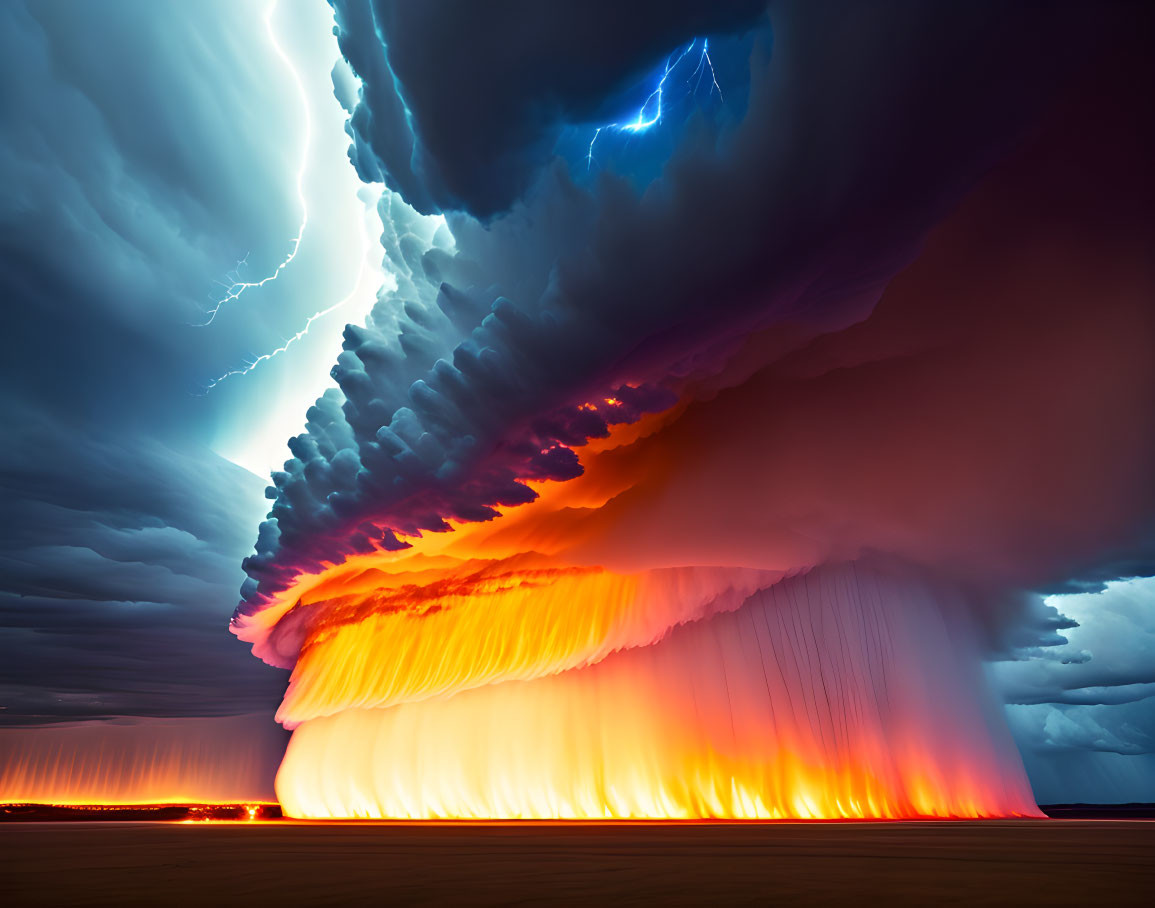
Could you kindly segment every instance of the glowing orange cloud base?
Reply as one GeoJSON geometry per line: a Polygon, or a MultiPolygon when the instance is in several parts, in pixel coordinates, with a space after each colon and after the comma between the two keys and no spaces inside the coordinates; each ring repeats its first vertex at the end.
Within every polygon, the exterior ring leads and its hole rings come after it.
{"type": "Polygon", "coordinates": [[[285,815],[304,818],[457,819],[779,819],[1039,816],[1022,765],[981,672],[981,649],[965,603],[900,562],[833,559],[805,537],[765,531],[762,542],[729,534],[742,547],[727,556],[723,538],[701,538],[688,526],[679,533],[707,563],[695,564],[663,542],[676,528],[651,525],[651,534],[623,533],[623,520],[655,511],[653,498],[624,502],[663,474],[661,432],[678,419],[678,409],[623,427],[580,451],[585,473],[572,482],[535,485],[541,497],[496,519],[414,539],[410,550],[364,554],[300,578],[268,607],[235,623],[232,630],[265,660],[294,669],[278,719],[295,731],[275,784],[285,815]]]}
{"type": "MultiPolygon", "coordinates": [[[[659,642],[619,651],[590,666],[526,681],[510,680],[378,708],[348,708],[299,724],[277,779],[276,790],[287,816],[318,818],[490,819],[737,819],[1039,816],[1011,741],[992,719],[996,704],[957,695],[957,689],[982,688],[975,662],[951,654],[967,648],[967,629],[938,608],[930,591],[913,581],[846,566],[780,582],[739,608],[676,628],[659,642]]],[[[386,658],[381,674],[396,678],[386,658]]]]}

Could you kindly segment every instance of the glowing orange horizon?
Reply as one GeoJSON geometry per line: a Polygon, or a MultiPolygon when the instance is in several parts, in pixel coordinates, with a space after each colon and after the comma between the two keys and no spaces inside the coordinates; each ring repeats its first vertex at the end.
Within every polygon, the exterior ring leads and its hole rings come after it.
{"type": "MultiPolygon", "coordinates": [[[[977,819],[995,820],[1002,819],[1054,819],[1040,813],[1013,813],[996,816],[937,814],[894,816],[743,818],[711,817],[679,818],[589,818],[555,819],[495,817],[487,818],[425,818],[421,819],[328,817],[322,819],[284,815],[280,817],[249,816],[241,818],[196,817],[159,821],[189,825],[220,824],[237,825],[322,822],[326,825],[453,826],[582,826],[629,825],[644,826],[725,825],[734,824],[761,825],[807,823],[883,823],[967,821],[977,819]]],[[[134,808],[234,808],[238,809],[274,807],[284,809],[278,801],[200,801],[166,800],[162,801],[114,801],[94,803],[84,802],[0,801],[0,809],[24,807],[77,808],[94,811],[134,808]]]]}
{"type": "Polygon", "coordinates": [[[11,804],[41,804],[59,806],[229,805],[273,802],[269,774],[281,750],[280,734],[254,733],[254,723],[268,722],[264,715],[243,715],[211,718],[138,718],[130,720],[79,722],[6,730],[0,734],[0,802],[11,804]]]}
{"type": "Polygon", "coordinates": [[[97,802],[80,800],[53,800],[49,801],[24,799],[8,801],[0,801],[0,807],[34,806],[57,807],[79,807],[95,809],[129,807],[242,807],[252,804],[263,807],[272,806],[281,806],[275,801],[236,801],[232,800],[212,801],[197,799],[184,799],[177,797],[168,797],[158,800],[106,800],[97,802]]]}

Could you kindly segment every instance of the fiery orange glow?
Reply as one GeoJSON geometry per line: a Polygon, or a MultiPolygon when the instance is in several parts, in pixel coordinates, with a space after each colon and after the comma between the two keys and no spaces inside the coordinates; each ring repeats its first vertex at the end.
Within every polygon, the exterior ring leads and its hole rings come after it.
{"type": "Polygon", "coordinates": [[[485,819],[778,819],[1038,816],[1020,760],[981,678],[981,649],[967,610],[917,572],[886,561],[807,568],[831,559],[803,537],[727,534],[734,552],[686,527],[680,535],[707,560],[698,564],[667,544],[672,534],[658,527],[658,542],[623,531],[623,518],[650,501],[620,503],[664,469],[661,445],[650,444],[676,416],[669,412],[623,425],[579,450],[585,473],[567,483],[535,484],[539,498],[488,523],[456,524],[451,532],[412,538],[409,550],[372,552],[300,577],[267,608],[239,619],[232,629],[265,660],[294,669],[278,719],[295,731],[275,784],[285,815],[306,818],[485,819]]]}
{"type": "MultiPolygon", "coordinates": [[[[394,585],[380,576],[375,589],[326,600],[308,623],[308,635],[277,719],[290,725],[350,708],[391,706],[503,681],[536,678],[596,663],[613,651],[655,643],[673,626],[724,609],[737,607],[750,593],[777,578],[764,572],[668,570],[625,576],[598,569],[519,569],[508,561],[482,565],[469,563],[427,573],[424,582],[394,585]],[[383,665],[380,653],[395,654],[383,665]]],[[[292,610],[282,620],[292,622],[292,610]]]]}
{"type": "Polygon", "coordinates": [[[0,803],[34,803],[58,805],[230,804],[272,801],[270,767],[275,766],[280,745],[279,736],[264,730],[265,717],[243,716],[218,718],[144,719],[115,722],[87,722],[0,731],[0,803]]]}
{"type": "MultiPolygon", "coordinates": [[[[277,780],[277,796],[289,816],[430,819],[731,819],[1039,816],[1009,738],[990,732],[983,699],[960,701],[953,691],[979,684],[973,665],[942,654],[966,639],[966,628],[948,625],[925,591],[880,578],[860,578],[847,568],[782,581],[740,606],[675,628],[658,642],[620,650],[593,664],[532,679],[483,682],[415,700],[396,697],[376,709],[349,705],[349,687],[333,689],[336,678],[303,661],[300,677],[330,698],[331,714],[307,718],[297,727],[277,780]]],[[[413,652],[430,671],[442,663],[423,647],[445,638],[433,633],[428,644],[410,640],[390,652],[413,652]]],[[[497,634],[479,648],[499,664],[514,664],[497,634]]],[[[374,652],[372,639],[351,643],[356,653],[374,652]]],[[[364,662],[345,672],[374,674],[364,662]]]]}

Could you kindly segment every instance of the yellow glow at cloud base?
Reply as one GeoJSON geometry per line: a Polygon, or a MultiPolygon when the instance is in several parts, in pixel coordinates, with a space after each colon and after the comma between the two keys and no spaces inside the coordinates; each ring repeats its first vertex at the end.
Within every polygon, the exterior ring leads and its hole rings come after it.
{"type": "Polygon", "coordinates": [[[534,485],[538,499],[486,523],[459,524],[449,533],[424,534],[403,551],[373,551],[301,576],[264,608],[238,618],[232,630],[264,660],[294,669],[278,719],[295,731],[275,782],[278,799],[290,817],[429,820],[800,819],[1040,816],[1016,750],[986,683],[973,608],[949,585],[895,559],[861,558],[833,563],[802,536],[774,536],[762,544],[731,531],[735,551],[690,526],[674,535],[702,543],[670,552],[664,526],[647,519],[644,532],[622,536],[615,525],[641,510],[649,519],[660,502],[643,497],[622,505],[661,458],[637,455],[671,417],[660,415],[623,426],[580,451],[584,474],[571,482],[534,485]]]}
{"type": "Polygon", "coordinates": [[[1006,730],[989,721],[994,704],[954,693],[979,685],[975,661],[950,655],[966,644],[967,627],[951,625],[926,588],[845,565],[778,583],[740,608],[677,628],[659,643],[617,652],[594,665],[528,681],[510,680],[434,698],[380,708],[351,708],[298,726],[276,781],[277,794],[287,815],[312,818],[478,819],[689,819],[878,818],[1040,816],[1006,730]]]}
{"type": "MultiPolygon", "coordinates": [[[[399,586],[380,576],[373,591],[327,600],[322,609],[299,605],[310,628],[277,719],[289,726],[345,709],[396,705],[507,680],[528,680],[595,663],[616,650],[653,644],[673,626],[740,605],[755,590],[776,580],[779,575],[763,571],[674,569],[622,575],[595,568],[537,569],[506,562],[460,564],[450,569],[423,572],[421,586],[407,573],[399,586]]],[[[292,626],[292,613],[282,620],[292,626]]]]}

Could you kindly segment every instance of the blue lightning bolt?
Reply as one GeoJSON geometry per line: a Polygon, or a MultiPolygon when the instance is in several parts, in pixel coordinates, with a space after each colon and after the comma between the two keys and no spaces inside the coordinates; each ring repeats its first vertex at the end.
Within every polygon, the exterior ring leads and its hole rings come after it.
{"type": "Polygon", "coordinates": [[[312,124],[310,108],[303,82],[292,61],[278,40],[272,25],[273,14],[278,4],[275,0],[266,11],[264,19],[265,28],[270,44],[290,74],[300,100],[304,121],[304,136],[301,163],[296,175],[296,193],[302,212],[300,224],[296,235],[290,244],[289,252],[270,274],[258,281],[245,281],[240,278],[239,271],[247,262],[248,254],[238,262],[236,267],[225,275],[228,283],[218,282],[224,289],[224,294],[215,300],[204,322],[196,324],[195,327],[206,327],[212,323],[222,306],[237,299],[248,290],[261,287],[275,280],[297,255],[308,221],[308,207],[304,189],[304,182],[312,135],[312,124]]]}
{"type": "Polygon", "coordinates": [[[724,104],[724,97],[720,86],[717,80],[715,70],[711,59],[708,52],[708,39],[703,39],[703,46],[698,66],[695,71],[699,78],[696,88],[700,85],[701,79],[705,73],[705,69],[708,68],[711,76],[712,83],[711,92],[717,91],[720,101],[724,104]]]}
{"type": "MultiPolygon", "coordinates": [[[[587,171],[592,165],[592,159],[595,143],[602,132],[610,130],[635,134],[644,132],[661,121],[663,100],[667,81],[680,64],[694,49],[698,42],[696,37],[683,51],[667,58],[663,74],[656,87],[645,100],[633,120],[623,123],[612,123],[597,127],[591,139],[587,154],[587,171]]],[[[708,68],[711,78],[711,94],[716,90],[720,100],[724,100],[708,50],[708,39],[702,39],[698,65],[688,79],[687,83],[697,75],[698,81],[695,85],[695,91],[708,68]]]]}

